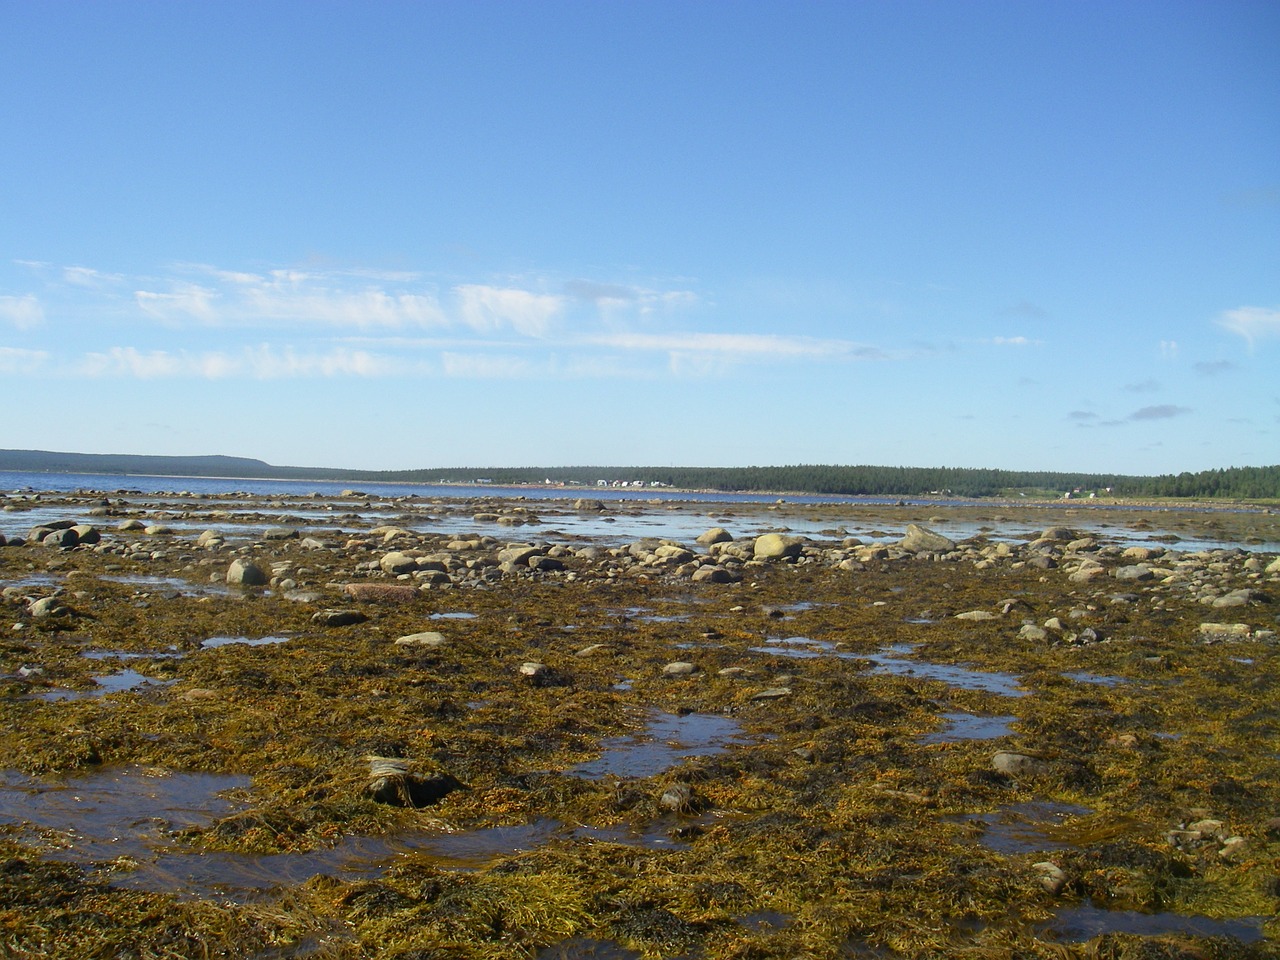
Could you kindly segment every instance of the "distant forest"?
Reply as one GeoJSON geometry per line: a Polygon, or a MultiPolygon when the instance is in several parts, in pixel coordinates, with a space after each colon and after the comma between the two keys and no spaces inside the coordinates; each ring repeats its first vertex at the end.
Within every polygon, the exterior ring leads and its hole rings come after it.
{"type": "Polygon", "coordinates": [[[986,469],[819,465],[752,467],[615,467],[595,466],[500,468],[440,468],[386,471],[277,466],[255,459],[220,456],[187,457],[83,454],[25,450],[0,450],[0,470],[11,471],[257,479],[325,480],[338,482],[455,483],[506,485],[544,485],[547,481],[590,490],[600,483],[641,487],[659,486],[726,492],[830,494],[840,496],[942,496],[965,497],[1090,495],[1127,498],[1214,498],[1260,500],[1280,499],[1280,466],[1240,467],[1150,477],[986,469]]]}

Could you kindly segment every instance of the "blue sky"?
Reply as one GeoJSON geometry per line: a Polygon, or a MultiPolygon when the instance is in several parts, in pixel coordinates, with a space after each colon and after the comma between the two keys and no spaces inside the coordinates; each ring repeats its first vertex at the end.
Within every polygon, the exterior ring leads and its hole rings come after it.
{"type": "Polygon", "coordinates": [[[0,386],[8,400],[0,447],[127,453],[242,455],[280,464],[368,468],[585,464],[738,465],[806,462],[1155,473],[1280,462],[1280,4],[1272,2],[542,2],[9,2],[0,22],[0,386]]]}

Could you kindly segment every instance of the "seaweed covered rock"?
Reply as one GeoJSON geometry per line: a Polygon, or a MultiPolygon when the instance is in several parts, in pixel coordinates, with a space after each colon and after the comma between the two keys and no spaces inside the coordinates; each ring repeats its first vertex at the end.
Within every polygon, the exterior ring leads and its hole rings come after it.
{"type": "Polygon", "coordinates": [[[395,806],[422,807],[436,803],[452,792],[465,788],[462,783],[448,773],[414,774],[411,770],[409,762],[400,758],[368,756],[369,772],[365,793],[376,802],[395,806]]]}

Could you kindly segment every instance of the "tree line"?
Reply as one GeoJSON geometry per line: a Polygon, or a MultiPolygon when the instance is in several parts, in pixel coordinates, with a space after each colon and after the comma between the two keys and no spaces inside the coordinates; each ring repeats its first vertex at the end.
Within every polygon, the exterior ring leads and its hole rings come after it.
{"type": "Polygon", "coordinates": [[[0,471],[85,473],[412,483],[490,483],[496,485],[542,485],[549,482],[593,489],[601,482],[641,487],[660,486],[721,492],[826,494],[836,496],[918,497],[931,495],[970,498],[1005,496],[1108,496],[1128,498],[1280,499],[1280,466],[1236,467],[1154,476],[963,468],[804,464],[781,466],[713,467],[593,466],[547,467],[464,467],[382,471],[271,465],[259,460],[220,456],[185,457],[59,453],[25,450],[0,450],[0,471]]]}

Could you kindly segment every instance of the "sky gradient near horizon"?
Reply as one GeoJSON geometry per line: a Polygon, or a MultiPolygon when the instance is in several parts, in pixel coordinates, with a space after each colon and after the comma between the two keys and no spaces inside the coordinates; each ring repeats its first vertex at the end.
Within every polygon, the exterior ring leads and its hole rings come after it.
{"type": "Polygon", "coordinates": [[[1280,11],[1276,2],[1021,2],[584,2],[154,2],[8,3],[0,14],[0,386],[9,401],[0,447],[107,453],[249,456],[276,464],[376,469],[448,466],[878,464],[1153,474],[1280,462],[1280,11]]]}

